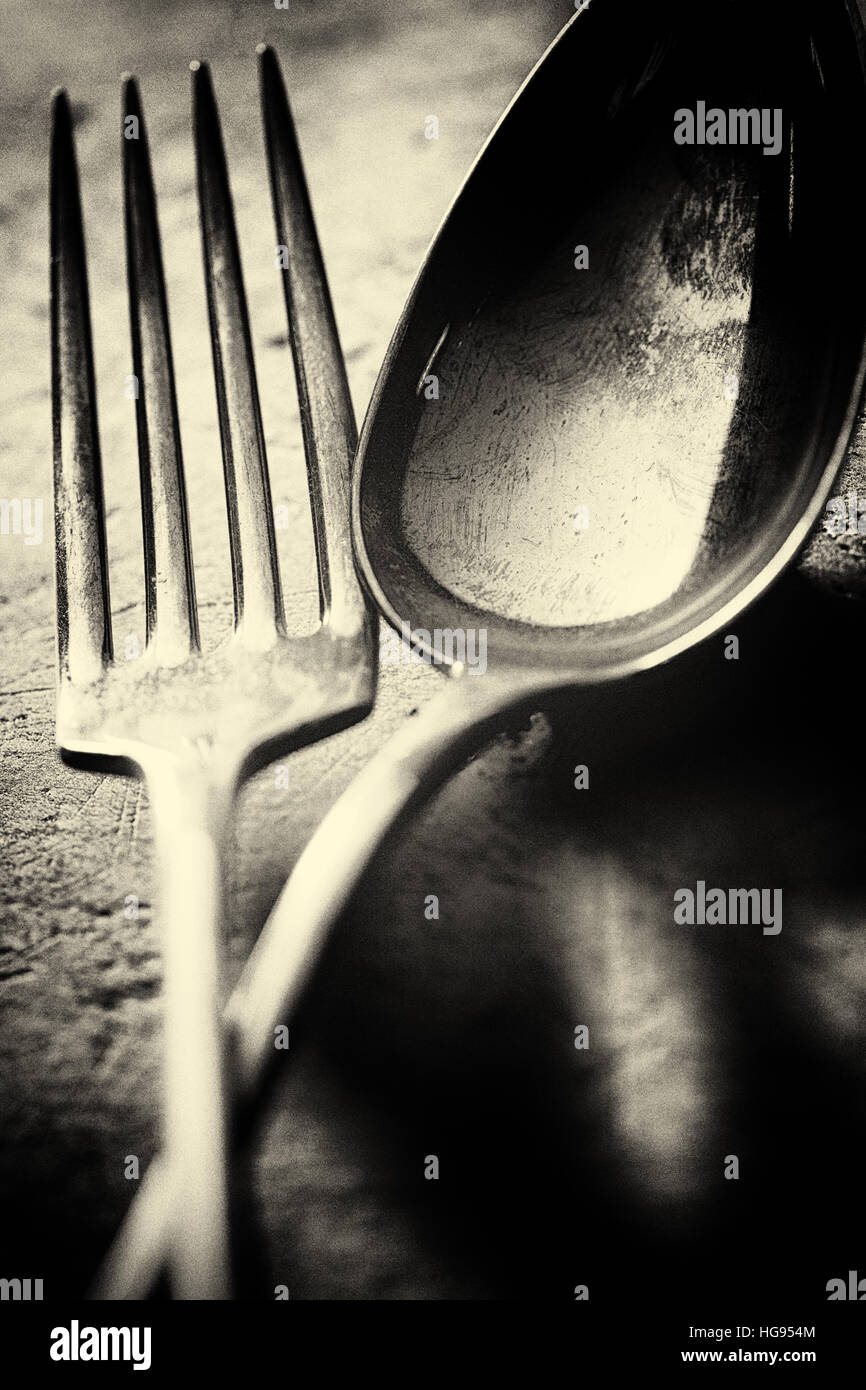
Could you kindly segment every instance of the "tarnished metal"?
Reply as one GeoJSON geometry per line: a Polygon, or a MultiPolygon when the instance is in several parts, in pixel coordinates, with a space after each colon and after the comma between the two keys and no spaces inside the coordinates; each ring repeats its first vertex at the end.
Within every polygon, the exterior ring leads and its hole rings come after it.
{"type": "Polygon", "coordinates": [[[318,555],[322,621],[314,634],[286,636],[263,434],[232,205],[213,89],[206,66],[193,64],[193,110],[205,268],[221,429],[235,600],[235,632],[214,650],[201,650],[156,205],[140,98],[134,78],[124,81],[123,115],[137,117],[140,135],[123,143],[128,272],[141,479],[147,631],[145,653],[137,662],[113,662],[103,503],[83,230],[69,100],[62,90],[54,98],[51,170],[51,260],[58,665],[57,741],[63,757],[73,765],[145,777],[150,794],[162,873],[165,968],[165,1148],[174,1186],[170,1273],[176,1297],[225,1297],[229,1292],[226,1101],[221,985],[223,870],[232,803],[242,780],[269,761],[364,718],[373,704],[376,674],[375,628],[352,568],[348,513],[349,469],[356,438],[352,410],[300,158],[275,57],[265,50],[261,55],[263,107],[279,236],[289,247],[286,294],[301,409],[318,555]]]}
{"type": "MultiPolygon", "coordinates": [[[[273,1027],[289,1018],[317,952],[390,829],[514,713],[528,714],[564,689],[581,687],[573,709],[588,749],[604,721],[609,683],[680,656],[702,640],[724,633],[794,558],[822,511],[854,426],[866,371],[866,286],[855,226],[826,215],[838,202],[866,126],[862,25],[845,0],[814,6],[734,6],[743,25],[722,25],[710,47],[685,0],[581,6],[523,86],[487,143],[435,239],[400,320],[376,386],[356,458],[353,512],[357,560],[384,614],[398,631],[411,631],[416,656],[451,671],[447,687],[384,747],[337,801],[308,843],[255,946],[225,1012],[236,1036],[237,1084],[252,1096],[273,1053],[273,1027]],[[757,151],[682,151],[673,140],[673,113],[700,89],[730,94],[730,102],[775,110],[780,72],[797,118],[798,134],[776,168],[757,151]],[[435,636],[486,633],[487,671],[451,660],[435,636]],[[593,503],[589,530],[576,522],[587,500],[593,503]],[[823,74],[820,85],[803,57],[812,52],[823,74]],[[591,270],[575,261],[576,249],[591,250],[591,270]],[[726,394],[732,360],[740,380],[726,394]]],[[[139,1189],[121,1261],[143,1288],[162,1263],[175,1196],[170,1167],[159,1157],[139,1189]]],[[[299,242],[280,235],[303,266],[299,242]]]]}

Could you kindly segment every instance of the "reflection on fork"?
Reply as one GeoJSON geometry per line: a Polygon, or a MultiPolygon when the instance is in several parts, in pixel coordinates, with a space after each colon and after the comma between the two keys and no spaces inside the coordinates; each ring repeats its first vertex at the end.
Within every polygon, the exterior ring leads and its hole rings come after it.
{"type": "MultiPolygon", "coordinates": [[[[170,1186],[169,1276],[175,1298],[223,1298],[231,1295],[226,1066],[222,1011],[221,963],[227,835],[234,798],[244,779],[273,759],[363,719],[372,705],[376,678],[373,622],[353,570],[349,532],[349,469],[357,438],[345,372],[293,124],[276,58],[264,45],[259,50],[263,113],[278,241],[287,248],[283,277],[306,455],[318,567],[321,623],[313,634],[286,636],[265,447],[234,217],[215,99],[207,65],[192,64],[193,112],[205,273],[222,446],[234,596],[235,632],[215,650],[201,649],[165,289],[147,139],[136,81],[124,79],[123,124],[138,137],[123,139],[127,261],[141,480],[147,643],[141,662],[113,661],[103,496],[82,217],[69,100],[62,90],[54,95],[51,157],[51,285],[58,663],[57,743],[65,760],[76,766],[144,776],[150,793],[160,874],[164,953],[164,1173],[170,1186]]],[[[111,1266],[102,1291],[112,1297],[111,1266]]]]}

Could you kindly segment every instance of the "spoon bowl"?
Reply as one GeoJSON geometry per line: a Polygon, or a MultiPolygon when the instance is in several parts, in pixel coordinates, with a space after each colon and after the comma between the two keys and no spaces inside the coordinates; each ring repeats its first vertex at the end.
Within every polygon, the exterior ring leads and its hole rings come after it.
{"type": "Polygon", "coordinates": [[[711,47],[693,5],[597,2],[571,20],[527,80],[484,148],[431,247],[397,328],[368,412],[354,472],[354,537],[361,573],[382,614],[430,660],[449,665],[448,643],[434,651],[433,632],[485,632],[491,666],[573,682],[610,678],[662,661],[727,623],[783,570],[818,519],[845,454],[862,391],[866,271],[844,200],[866,129],[862,32],[853,5],[726,5],[711,47]]]}

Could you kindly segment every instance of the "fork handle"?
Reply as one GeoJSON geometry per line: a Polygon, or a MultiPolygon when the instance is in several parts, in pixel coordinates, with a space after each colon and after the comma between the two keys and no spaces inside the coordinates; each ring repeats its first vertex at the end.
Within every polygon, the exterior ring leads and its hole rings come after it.
{"type": "Polygon", "coordinates": [[[230,1298],[227,1139],[224,1030],[221,1017],[221,963],[223,948],[224,849],[231,806],[231,793],[202,775],[201,769],[169,763],[146,769],[152,805],[160,886],[164,972],[164,1143],[172,1175],[167,1252],[173,1297],[181,1299],[221,1299],[230,1298]]]}
{"type": "MultiPolygon", "coordinates": [[[[408,720],[359,774],[330,810],[305,848],[266,923],[223,1015],[235,1047],[234,1074],[242,1097],[253,1095],[274,1052],[274,1030],[286,1017],[308,979],[328,933],[390,829],[500,726],[506,710],[532,706],[540,690],[537,680],[523,684],[488,673],[483,677],[456,677],[414,718],[408,720]]],[[[144,1299],[171,1253],[172,1211],[177,1209],[183,1174],[175,1171],[170,1153],[154,1159],[89,1294],[93,1299],[144,1299]]]]}

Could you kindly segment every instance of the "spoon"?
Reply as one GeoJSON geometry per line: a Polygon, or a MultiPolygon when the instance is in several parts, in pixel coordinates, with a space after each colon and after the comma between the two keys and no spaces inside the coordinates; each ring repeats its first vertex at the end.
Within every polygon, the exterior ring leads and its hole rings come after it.
{"type": "Polygon", "coordinates": [[[513,715],[529,712],[557,689],[601,685],[649,670],[730,627],[795,558],[822,514],[856,423],[866,368],[866,276],[857,228],[844,217],[845,190],[866,136],[866,42],[856,5],[837,0],[817,7],[733,0],[709,49],[689,3],[596,2],[571,18],[520,89],[481,152],[428,252],[393,337],[370,402],[356,457],[352,505],[356,562],[370,594],[393,629],[449,677],[447,687],[393,736],[335,804],[303,852],[255,948],[228,1008],[237,1031],[241,1087],[252,1086],[272,1050],[272,1027],[288,1013],[324,938],[389,829],[513,715]],[[775,118],[778,154],[762,144],[679,145],[674,133],[701,98],[704,114],[754,109],[775,118]]]}
{"type": "MultiPolygon", "coordinates": [[[[863,32],[854,5],[826,0],[817,16],[806,5],[731,3],[709,46],[687,3],[596,2],[571,19],[524,84],[488,141],[432,244],[394,335],[364,423],[354,474],[353,533],[359,571],[384,616],[417,656],[444,670],[449,684],[380,751],[333,807],[301,855],[228,1003],[241,1096],[250,1096],[274,1051],[274,1028],[289,1015],[327,933],[389,829],[512,715],[531,711],[558,689],[603,686],[650,669],[724,630],[777,579],[810,535],[842,465],[863,389],[866,336],[866,265],[843,199],[866,133],[863,32]],[[693,135],[734,131],[751,109],[753,144],[677,143],[691,111],[693,135]]],[[[170,1192],[159,1162],[137,1197],[126,1257],[150,1275],[159,1263],[170,1192]]]]}

